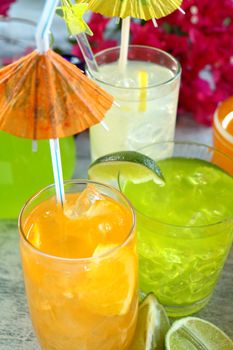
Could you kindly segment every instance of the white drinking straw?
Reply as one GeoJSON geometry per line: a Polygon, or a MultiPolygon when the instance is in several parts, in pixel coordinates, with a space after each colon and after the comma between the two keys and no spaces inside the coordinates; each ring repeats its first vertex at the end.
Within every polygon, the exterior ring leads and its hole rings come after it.
{"type": "Polygon", "coordinates": [[[155,28],[158,28],[158,24],[155,18],[152,18],[152,22],[155,28]]]}
{"type": "MultiPolygon", "coordinates": [[[[99,68],[97,63],[95,57],[88,40],[86,33],[83,32],[76,35],[75,37],[82,53],[88,69],[93,75],[95,78],[95,74],[93,73],[97,73],[99,72],[99,68]]],[[[107,124],[102,120],[100,123],[103,127],[105,130],[109,131],[109,128],[107,124]]]]}
{"type": "Polygon", "coordinates": [[[82,53],[87,66],[90,72],[98,72],[99,70],[99,68],[90,45],[87,37],[86,33],[80,33],[75,36],[75,37],[82,53]]]}
{"type": "Polygon", "coordinates": [[[42,54],[48,51],[49,49],[49,33],[52,23],[55,14],[56,8],[59,2],[59,0],[46,0],[46,2],[40,19],[38,23],[35,36],[36,38],[37,50],[42,54]]]}
{"type": "MultiPolygon", "coordinates": [[[[59,0],[46,0],[46,2],[40,19],[37,28],[35,37],[36,37],[37,50],[42,54],[43,54],[49,50],[49,33],[55,13],[59,0]]],[[[65,200],[64,189],[63,177],[60,152],[59,139],[50,139],[50,148],[55,185],[56,196],[58,203],[63,204],[65,200]]]]}
{"type": "Polygon", "coordinates": [[[50,144],[50,149],[52,161],[53,172],[54,176],[55,186],[57,201],[63,205],[64,203],[65,197],[63,179],[62,166],[61,161],[60,148],[59,139],[51,139],[49,140],[50,144]]]}
{"type": "Polygon", "coordinates": [[[180,7],[178,9],[184,16],[186,14],[184,10],[180,7]]]}
{"type": "Polygon", "coordinates": [[[119,69],[122,74],[125,72],[127,64],[128,56],[129,45],[130,31],[130,17],[126,17],[122,22],[121,39],[120,53],[119,64],[119,69]]]}
{"type": "MultiPolygon", "coordinates": [[[[87,36],[85,32],[82,32],[75,35],[74,36],[80,48],[88,68],[91,72],[98,72],[99,70],[98,66],[96,61],[92,50],[88,40],[87,36]]],[[[66,0],[63,0],[62,3],[69,8],[71,2],[66,0]]]]}
{"type": "MultiPolygon", "coordinates": [[[[80,33],[75,36],[75,37],[82,53],[85,61],[87,65],[88,69],[93,75],[95,78],[95,74],[92,73],[95,72],[95,73],[99,72],[99,68],[97,63],[90,45],[87,37],[86,33],[80,33]]],[[[107,124],[102,120],[100,123],[105,130],[109,132],[109,128],[107,124]]]]}

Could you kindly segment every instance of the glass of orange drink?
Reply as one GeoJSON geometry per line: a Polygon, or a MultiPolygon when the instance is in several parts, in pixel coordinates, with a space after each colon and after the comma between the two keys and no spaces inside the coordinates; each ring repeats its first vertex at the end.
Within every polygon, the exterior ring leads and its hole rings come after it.
{"type": "Polygon", "coordinates": [[[31,318],[38,340],[43,350],[97,350],[125,350],[129,348],[134,333],[137,316],[138,294],[138,286],[137,275],[138,271],[135,232],[135,216],[131,205],[123,194],[111,187],[86,180],[65,182],[65,203],[63,207],[56,202],[54,185],[45,188],[31,198],[22,209],[19,219],[20,243],[20,248],[25,284],[31,318]]]}
{"type": "MultiPolygon", "coordinates": [[[[213,136],[214,146],[220,150],[228,154],[233,158],[233,96],[227,99],[220,104],[216,110],[214,115],[213,126],[213,136]]],[[[231,175],[233,175],[233,165],[232,161],[228,161],[226,157],[223,159],[218,158],[218,156],[216,153],[215,160],[219,162],[217,163],[221,166],[226,170],[230,172],[231,175]]]]}

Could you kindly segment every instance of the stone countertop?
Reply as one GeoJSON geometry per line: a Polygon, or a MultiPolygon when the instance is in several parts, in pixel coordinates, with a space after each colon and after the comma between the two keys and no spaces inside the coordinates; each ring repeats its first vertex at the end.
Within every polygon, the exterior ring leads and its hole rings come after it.
{"type": "MultiPolygon", "coordinates": [[[[25,295],[18,246],[18,234],[16,221],[0,221],[0,256],[1,260],[0,269],[0,350],[40,350],[35,339],[29,317],[25,295]]],[[[215,324],[233,338],[233,280],[232,276],[233,266],[233,248],[229,255],[220,279],[218,284],[215,289],[213,296],[208,305],[200,312],[195,315],[215,324]]],[[[211,130],[194,124],[193,122],[187,119],[186,121],[179,122],[176,131],[176,139],[193,141],[193,140],[211,144],[211,130]]],[[[77,162],[75,173],[75,177],[86,177],[87,169],[90,163],[89,152],[89,140],[87,132],[78,136],[76,140],[77,150],[77,162]]]]}

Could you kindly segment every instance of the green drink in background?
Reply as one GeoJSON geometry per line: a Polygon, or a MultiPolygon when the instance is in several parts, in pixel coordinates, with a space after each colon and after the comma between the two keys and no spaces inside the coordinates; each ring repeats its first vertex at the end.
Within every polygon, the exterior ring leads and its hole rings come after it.
{"type": "MultiPolygon", "coordinates": [[[[49,141],[45,140],[38,141],[38,148],[37,152],[32,152],[32,141],[14,136],[0,131],[0,219],[17,219],[20,211],[25,201],[40,189],[54,182],[50,152],[49,141]]],[[[1,17],[0,20],[0,68],[11,63],[35,49],[35,40],[34,36],[36,24],[29,19],[1,17]]],[[[64,179],[70,179],[74,173],[75,163],[75,143],[73,137],[69,137],[60,140],[63,171],[64,179]]]]}
{"type": "MultiPolygon", "coordinates": [[[[49,144],[48,140],[38,141],[38,148],[37,152],[32,152],[32,141],[10,135],[1,131],[0,134],[0,219],[17,219],[19,212],[26,200],[39,190],[47,185],[54,182],[51,159],[49,144]]],[[[75,144],[73,136],[68,138],[60,139],[62,163],[64,179],[70,179],[74,173],[75,163],[75,144]]]]}
{"type": "Polygon", "coordinates": [[[140,289],[146,293],[153,291],[159,300],[166,308],[170,316],[182,316],[190,314],[199,310],[208,302],[218,278],[231,245],[233,229],[233,178],[215,165],[210,163],[214,151],[210,148],[201,145],[164,143],[150,146],[141,151],[155,159],[165,158],[157,161],[164,176],[166,182],[160,186],[152,181],[138,183],[128,180],[124,184],[123,192],[129,198],[136,210],[138,227],[138,242],[140,274],[140,289]]]}

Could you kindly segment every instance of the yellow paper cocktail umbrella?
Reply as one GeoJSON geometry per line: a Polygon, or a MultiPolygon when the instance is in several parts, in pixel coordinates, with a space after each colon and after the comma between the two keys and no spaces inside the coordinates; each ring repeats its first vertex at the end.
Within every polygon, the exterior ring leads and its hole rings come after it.
{"type": "Polygon", "coordinates": [[[118,17],[123,19],[122,27],[121,44],[121,49],[119,63],[120,72],[124,72],[127,63],[128,49],[129,44],[130,22],[130,17],[146,20],[154,19],[156,24],[156,19],[163,17],[171,13],[177,9],[179,9],[182,2],[182,0],[76,0],[77,3],[88,3],[88,8],[94,12],[99,13],[105,16],[112,17],[118,17]]]}
{"type": "Polygon", "coordinates": [[[182,2],[182,0],[81,0],[80,2],[89,4],[89,7],[93,12],[100,13],[108,17],[119,17],[123,19],[130,16],[136,18],[140,19],[149,20],[154,18],[157,19],[165,16],[169,14],[178,9],[182,2]]]}

